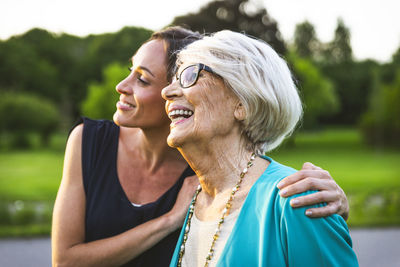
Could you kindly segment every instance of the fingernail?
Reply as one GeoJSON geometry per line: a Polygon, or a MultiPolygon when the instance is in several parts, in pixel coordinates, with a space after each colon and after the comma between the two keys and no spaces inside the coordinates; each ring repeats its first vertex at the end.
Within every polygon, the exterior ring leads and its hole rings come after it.
{"type": "Polygon", "coordinates": [[[312,215],[312,211],[308,210],[304,213],[308,216],[311,216],[312,215]]]}
{"type": "Polygon", "coordinates": [[[295,205],[299,204],[299,200],[295,199],[292,199],[290,202],[290,203],[292,206],[295,205]]]}
{"type": "Polygon", "coordinates": [[[277,185],[278,188],[282,188],[285,184],[285,183],[281,181],[281,183],[280,181],[277,185]]]}
{"type": "Polygon", "coordinates": [[[283,189],[285,190],[280,191],[280,195],[283,196],[285,196],[287,193],[287,189],[283,189]]]}

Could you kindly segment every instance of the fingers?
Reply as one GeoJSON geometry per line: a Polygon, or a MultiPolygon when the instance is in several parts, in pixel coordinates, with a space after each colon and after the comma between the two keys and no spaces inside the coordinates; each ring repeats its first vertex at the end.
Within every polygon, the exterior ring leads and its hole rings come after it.
{"type": "MultiPolygon", "coordinates": [[[[311,177],[322,179],[332,179],[330,175],[327,171],[320,169],[303,169],[293,174],[288,176],[280,181],[277,186],[279,189],[283,189],[283,188],[296,183],[301,180],[311,177]]],[[[320,167],[316,167],[314,168],[318,168],[320,167]]]]}
{"type": "Polygon", "coordinates": [[[287,186],[281,189],[279,193],[281,197],[288,197],[297,194],[305,192],[311,190],[328,190],[335,191],[336,187],[336,185],[334,182],[333,185],[331,180],[323,179],[312,177],[308,177],[296,182],[296,183],[287,186]]]}
{"type": "Polygon", "coordinates": [[[323,169],[315,165],[310,162],[305,162],[302,167],[302,170],[307,170],[305,169],[314,170],[321,170],[323,169]]]}
{"type": "Polygon", "coordinates": [[[329,216],[338,212],[339,208],[339,204],[336,202],[332,202],[327,205],[323,207],[307,209],[305,213],[308,217],[314,218],[323,217],[329,216]]]}
{"type": "Polygon", "coordinates": [[[348,208],[347,201],[343,202],[341,198],[340,192],[336,191],[322,191],[318,192],[308,195],[294,198],[290,201],[290,205],[294,208],[313,205],[321,203],[328,203],[326,206],[308,209],[306,210],[305,214],[310,217],[316,218],[317,217],[322,217],[329,216],[336,213],[342,216],[346,221],[348,217],[348,208]]]}
{"type": "Polygon", "coordinates": [[[322,192],[318,192],[311,194],[307,195],[298,197],[291,199],[290,204],[292,207],[296,207],[307,206],[326,202],[331,203],[335,202],[337,200],[337,196],[334,192],[328,191],[320,191],[322,192]]]}
{"type": "Polygon", "coordinates": [[[323,207],[307,209],[306,215],[310,217],[317,217],[328,216],[332,214],[337,213],[347,220],[349,208],[348,202],[345,194],[338,184],[334,181],[329,172],[309,162],[303,163],[303,165],[301,170],[285,178],[278,183],[277,187],[280,191],[279,194],[283,197],[287,197],[307,191],[312,190],[317,190],[318,192],[304,196],[292,199],[290,203],[292,207],[298,207],[312,205],[324,202],[328,204],[323,207]]]}

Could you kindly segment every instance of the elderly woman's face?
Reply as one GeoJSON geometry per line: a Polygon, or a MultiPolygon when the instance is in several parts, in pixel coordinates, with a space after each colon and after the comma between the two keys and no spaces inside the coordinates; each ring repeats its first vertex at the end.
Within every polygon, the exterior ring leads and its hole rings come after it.
{"type": "Polygon", "coordinates": [[[186,143],[204,141],[206,142],[219,137],[223,138],[235,130],[238,130],[234,126],[236,122],[234,115],[235,106],[239,103],[237,98],[230,89],[226,87],[222,78],[212,73],[210,69],[198,69],[190,67],[193,64],[183,64],[178,70],[177,75],[179,80],[175,79],[173,83],[163,89],[162,95],[166,101],[166,112],[171,120],[170,129],[170,134],[168,138],[168,144],[173,147],[180,147],[186,143]]]}

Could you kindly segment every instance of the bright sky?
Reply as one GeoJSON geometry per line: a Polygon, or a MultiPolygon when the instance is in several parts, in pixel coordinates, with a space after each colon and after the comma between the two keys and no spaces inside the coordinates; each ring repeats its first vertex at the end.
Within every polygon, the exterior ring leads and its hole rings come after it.
{"type": "MultiPolygon", "coordinates": [[[[189,12],[195,12],[209,0],[147,0],[141,1],[131,0],[0,0],[0,39],[6,39],[13,35],[23,33],[34,27],[41,27],[53,32],[65,32],[76,35],[83,36],[92,33],[114,32],[125,26],[141,26],[153,30],[157,30],[169,24],[175,16],[187,14],[189,12]]],[[[325,42],[332,40],[338,17],[342,18],[351,31],[351,42],[354,53],[357,59],[373,58],[382,62],[389,62],[392,54],[400,47],[400,0],[337,0],[333,1],[315,0],[255,0],[265,6],[270,15],[277,21],[285,40],[292,40],[295,25],[307,19],[315,26],[319,39],[325,42]]]]}

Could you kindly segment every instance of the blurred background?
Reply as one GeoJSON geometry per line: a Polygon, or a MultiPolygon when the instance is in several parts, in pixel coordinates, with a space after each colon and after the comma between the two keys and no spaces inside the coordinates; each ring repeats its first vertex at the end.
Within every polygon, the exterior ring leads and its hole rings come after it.
{"type": "Polygon", "coordinates": [[[306,160],[328,170],[348,195],[351,208],[348,224],[353,229],[360,227],[400,227],[400,20],[398,16],[399,5],[396,0],[344,1],[293,0],[151,1],[55,1],[1,0],[0,8],[0,238],[15,237],[49,236],[52,208],[61,178],[65,144],[70,127],[80,115],[96,118],[111,119],[119,96],[115,91],[116,84],[128,75],[129,59],[152,32],[169,25],[185,25],[190,29],[208,33],[224,29],[240,31],[265,40],[288,61],[296,79],[305,107],[304,120],[294,135],[270,155],[279,161],[299,169],[306,160]]]}

